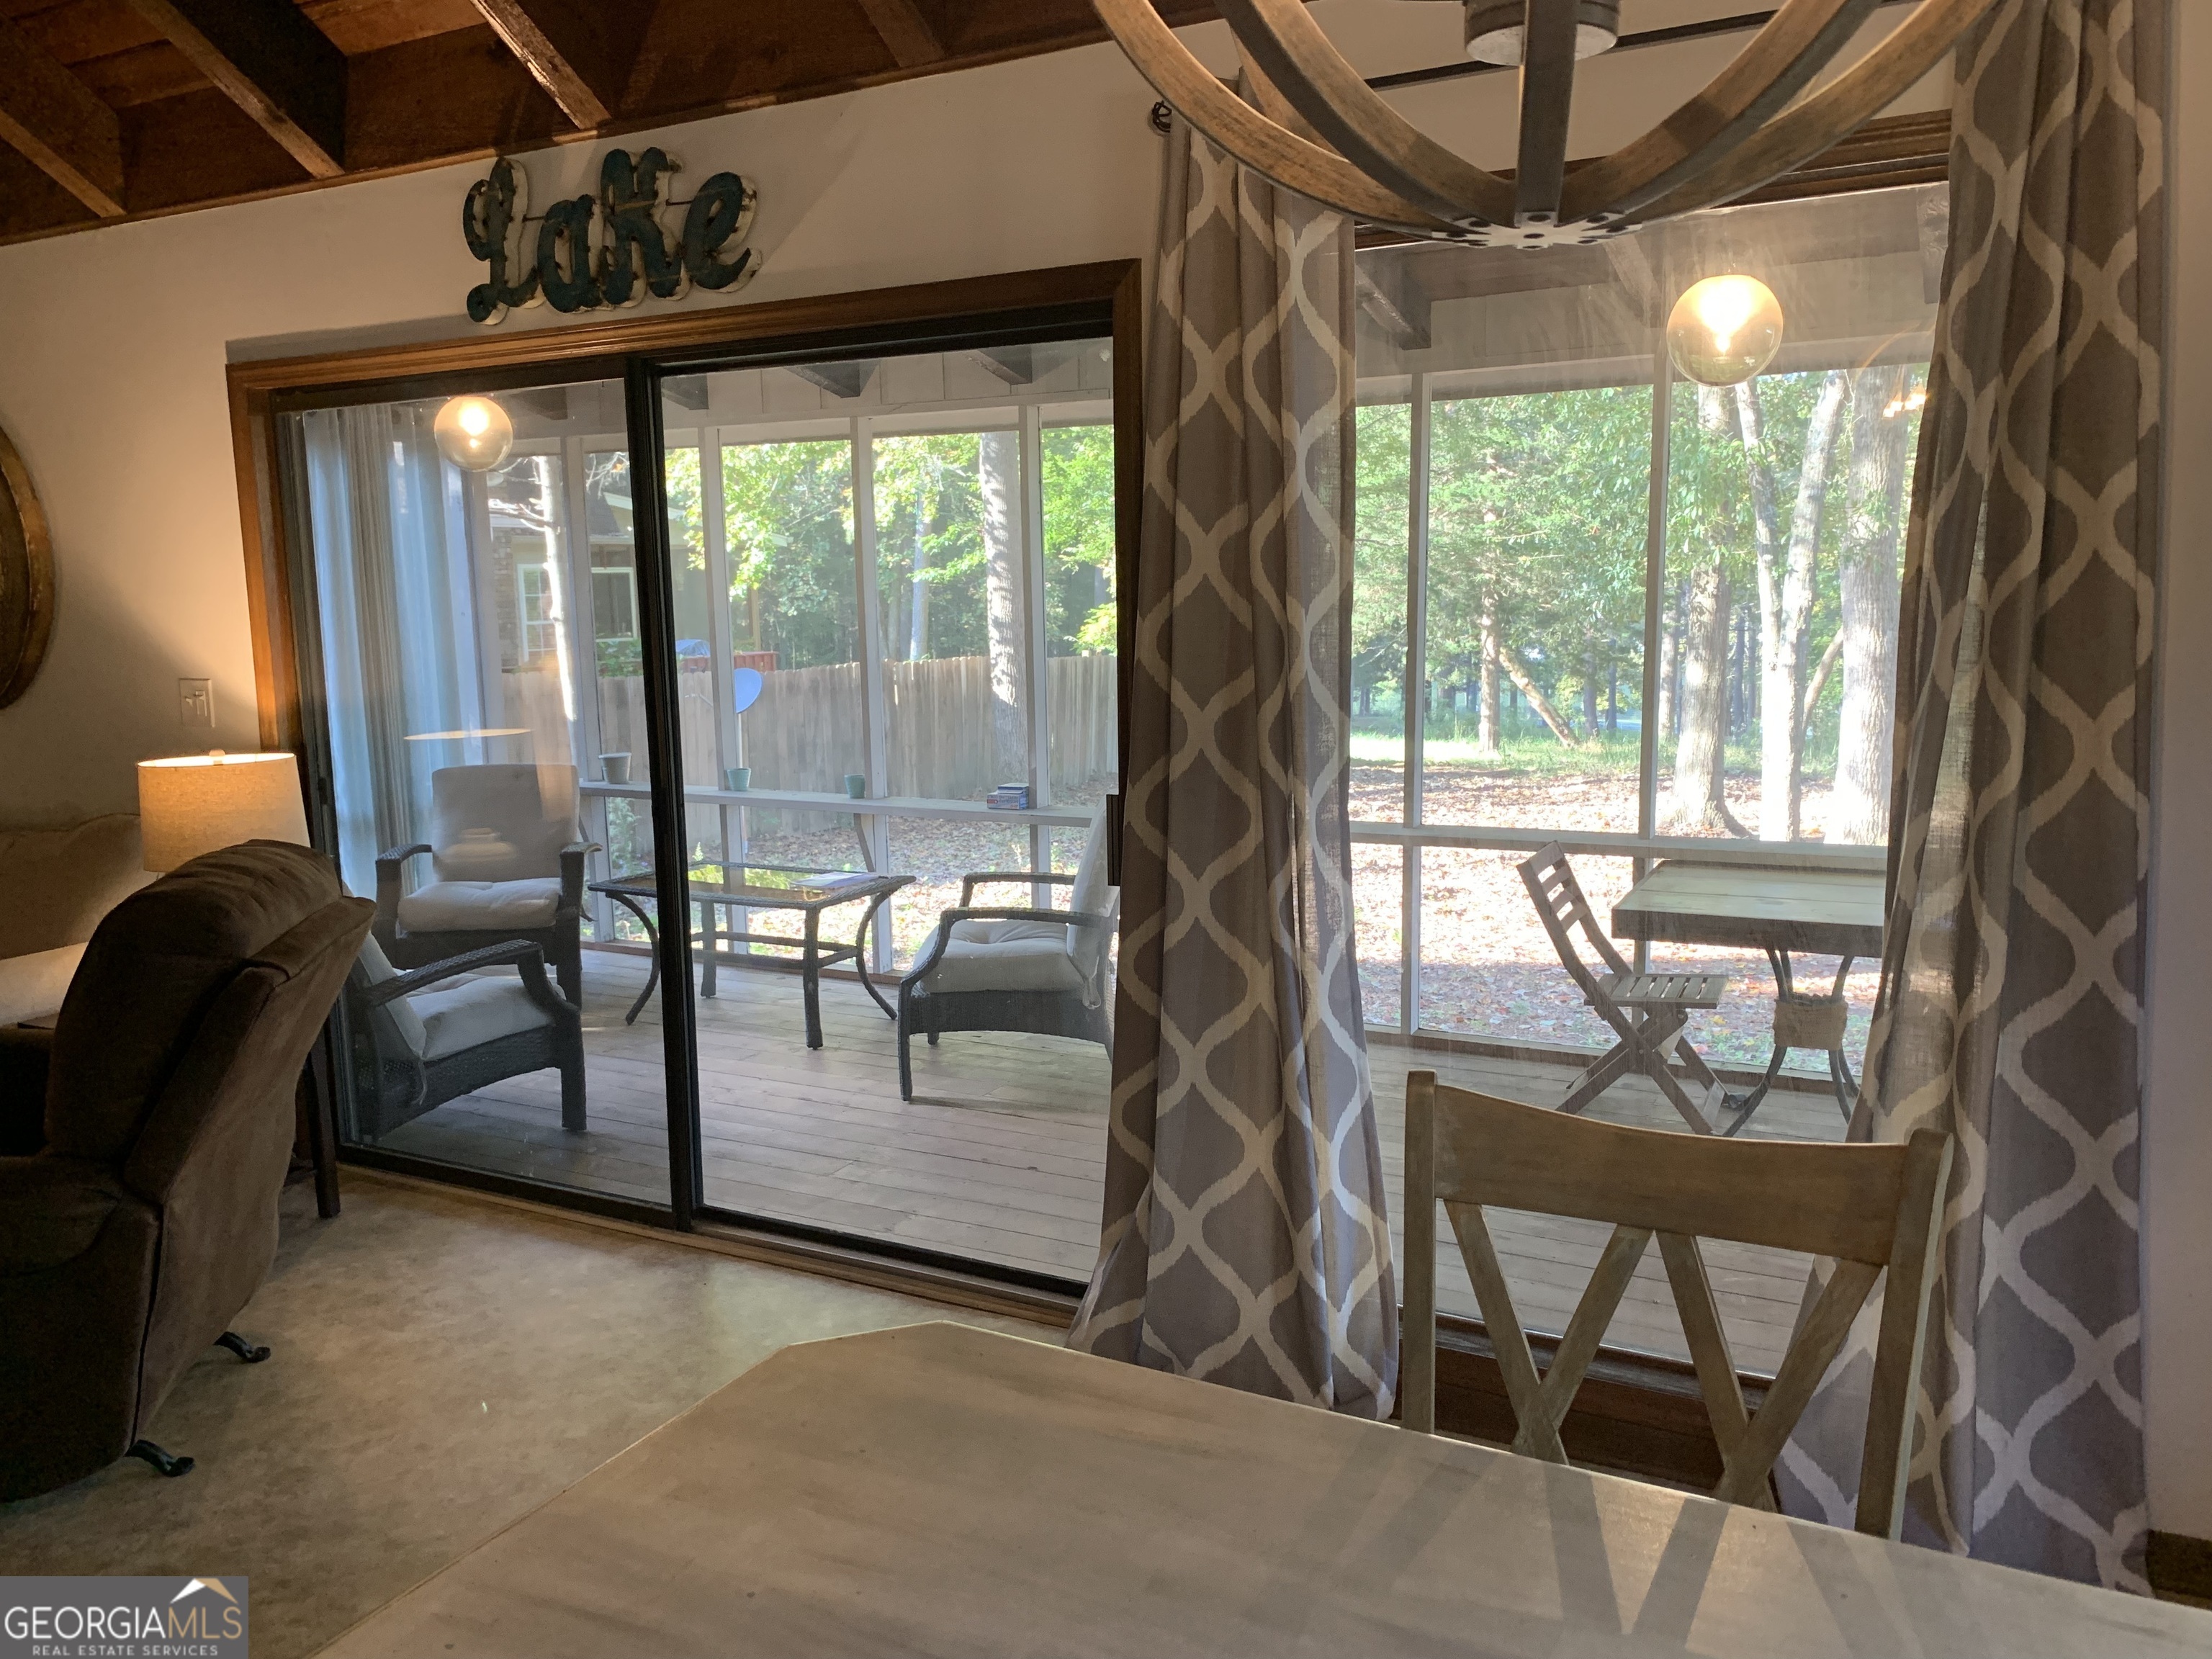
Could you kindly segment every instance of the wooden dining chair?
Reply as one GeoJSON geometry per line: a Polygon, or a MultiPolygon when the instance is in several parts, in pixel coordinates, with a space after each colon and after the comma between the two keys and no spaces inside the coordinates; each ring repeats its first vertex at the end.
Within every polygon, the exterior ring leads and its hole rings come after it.
{"type": "Polygon", "coordinates": [[[1770,1509],[1772,1466],[1876,1282],[1887,1269],[1856,1510],[1856,1530],[1893,1539],[1899,1536],[1915,1399],[1937,1249],[1937,1226],[1953,1152],[1950,1136],[1923,1129],[1902,1144],[1745,1142],[1615,1126],[1439,1085],[1432,1072],[1407,1078],[1402,1423],[1410,1430],[1434,1431],[1436,1208],[1442,1202],[1452,1224],[1516,1416],[1515,1452],[1565,1464],[1559,1427],[1644,1251],[1656,1236],[1724,1467],[1715,1498],[1770,1509]],[[1702,1237],[1834,1258],[1834,1272],[1796,1332],[1757,1413],[1747,1413],[1698,1242],[1702,1237]],[[1483,1214],[1485,1205],[1616,1224],[1547,1371],[1540,1376],[1483,1214]]]}
{"type": "Polygon", "coordinates": [[[1634,1073],[1650,1077],[1694,1131],[1710,1134],[1726,1097],[1717,1077],[1683,1037],[1689,1013],[1718,1007],[1729,989],[1728,977],[1720,974],[1638,974],[1598,925],[1563,848],[1554,842],[1520,864],[1518,870],[1560,960],[1591,1007],[1616,1033],[1616,1042],[1577,1076],[1557,1109],[1569,1115],[1580,1112],[1614,1082],[1634,1073]],[[1602,973],[1586,963],[1574,936],[1578,931],[1600,960],[1602,973]],[[1700,1092],[1701,1101],[1692,1101],[1673,1070],[1678,1063],[1700,1092]]]}

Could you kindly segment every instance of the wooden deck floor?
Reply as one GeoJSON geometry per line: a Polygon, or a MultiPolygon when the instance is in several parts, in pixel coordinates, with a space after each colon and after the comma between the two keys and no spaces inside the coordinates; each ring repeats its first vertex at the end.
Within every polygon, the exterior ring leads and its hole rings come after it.
{"type": "MultiPolygon", "coordinates": [[[[915,1100],[899,1100],[892,1025],[851,981],[823,984],[824,1048],[805,1048],[798,979],[780,973],[724,971],[718,998],[698,1000],[705,1190],[712,1205],[1082,1280],[1092,1267],[1099,1227],[1109,1066],[1103,1048],[1068,1040],[1004,1033],[948,1035],[936,1049],[915,1044],[915,1100]]],[[[550,1072],[507,1080],[441,1107],[384,1138],[383,1146],[589,1190],[665,1203],[667,1141],[658,1001],[629,1027],[621,1018],[644,981],[638,958],[586,952],[590,1128],[574,1135],[559,1127],[557,1078],[550,1072]]],[[[1401,1249],[1403,1089],[1407,1069],[1432,1067],[1447,1081],[1539,1104],[1556,1103],[1573,1073],[1565,1066],[1377,1043],[1370,1049],[1395,1247],[1401,1249]]],[[[1522,1320],[1533,1329],[1560,1329],[1602,1249],[1605,1228],[1515,1212],[1491,1219],[1522,1320]]],[[[1708,1243],[1714,1285],[1740,1365],[1770,1371],[1784,1347],[1805,1277],[1806,1259],[1762,1249],[1708,1243]]],[[[1655,1252],[1616,1316],[1608,1340],[1679,1358],[1687,1352],[1655,1252]]],[[[1777,1091],[1749,1131],[1771,1136],[1836,1139],[1842,1122],[1830,1097],[1777,1091]]],[[[1680,1121],[1641,1079],[1616,1085],[1590,1111],[1610,1121],[1674,1129],[1680,1121]]],[[[1440,1257],[1439,1304],[1449,1312],[1476,1312],[1463,1267],[1448,1241],[1440,1257]]]]}

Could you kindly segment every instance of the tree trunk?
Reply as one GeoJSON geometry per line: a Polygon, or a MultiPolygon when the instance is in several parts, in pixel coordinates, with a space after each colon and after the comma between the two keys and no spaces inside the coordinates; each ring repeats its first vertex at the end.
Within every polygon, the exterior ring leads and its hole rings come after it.
{"type": "Polygon", "coordinates": [[[917,495],[911,567],[908,660],[919,661],[927,658],[928,630],[927,529],[933,507],[937,498],[935,467],[932,466],[928,474],[931,483],[927,501],[917,495]]]}
{"type": "Polygon", "coordinates": [[[1904,512],[1906,420],[1884,412],[1906,389],[1909,370],[1891,366],[1860,371],[1853,386],[1853,447],[1847,483],[1845,523],[1839,555],[1843,690],[1836,784],[1826,831],[1830,842],[1878,845],[1887,841],[1898,619],[1898,550],[1904,512]]]}
{"type": "Polygon", "coordinates": [[[1022,568],[1018,515],[1019,468],[1018,435],[1010,431],[981,434],[979,456],[983,515],[988,660],[997,780],[1032,783],[1024,724],[1022,568]]]}
{"type": "Polygon", "coordinates": [[[1577,746],[1575,732],[1559,711],[1528,674],[1514,650],[1500,649],[1500,665],[1534,710],[1562,744],[1571,749],[1577,746]]]}
{"type": "Polygon", "coordinates": [[[1832,638],[1807,683],[1802,700],[1802,719],[1808,731],[1820,701],[1840,659],[1844,637],[1840,629],[1832,638]]]}
{"type": "Polygon", "coordinates": [[[1586,635],[1585,653],[1581,694],[1583,738],[1594,743],[1598,738],[1598,704],[1597,684],[1598,672],[1597,644],[1594,635],[1586,635]]]}
{"type": "Polygon", "coordinates": [[[1776,487],[1766,453],[1764,413],[1755,380],[1736,387],[1736,401],[1750,477],[1756,529],[1759,618],[1760,836],[1773,841],[1798,840],[1802,830],[1802,707],[1806,643],[1814,596],[1814,570],[1831,466],[1837,445],[1848,380],[1841,370],[1826,375],[1808,422],[1795,503],[1785,545],[1780,528],[1776,487]]]}
{"type": "Polygon", "coordinates": [[[1502,651],[1495,596],[1486,586],[1481,597],[1479,616],[1480,646],[1480,661],[1477,753],[1483,758],[1496,758],[1501,755],[1500,663],[1502,651]]]}
{"type": "Polygon", "coordinates": [[[1749,681],[1743,611],[1731,603],[1725,624],[1729,643],[1727,680],[1727,715],[1725,732],[1730,741],[1741,736],[1748,716],[1744,689],[1749,681]]]}
{"type": "Polygon", "coordinates": [[[1725,829],[1725,804],[1723,792],[1727,696],[1729,588],[1717,549],[1685,582],[1685,623],[1680,653],[1681,687],[1678,701],[1681,732],[1676,747],[1673,782],[1662,814],[1662,827],[1671,834],[1697,834],[1725,829]]]}

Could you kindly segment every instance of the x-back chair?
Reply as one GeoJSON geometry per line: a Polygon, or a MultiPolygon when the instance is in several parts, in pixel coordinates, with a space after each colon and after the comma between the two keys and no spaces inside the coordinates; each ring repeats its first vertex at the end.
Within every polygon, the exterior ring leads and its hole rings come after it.
{"type": "Polygon", "coordinates": [[[1615,1081],[1633,1073],[1650,1077],[1694,1131],[1709,1134],[1725,1097],[1718,1079],[1682,1035],[1690,1012],[1717,1009],[1729,991],[1728,977],[1718,974],[1637,974],[1599,926],[1560,845],[1553,842],[1519,865],[1519,872],[1562,963],[1590,1006],[1617,1034],[1615,1044],[1580,1074],[1557,1109],[1570,1115],[1580,1112],[1615,1081]],[[1573,936],[1579,930],[1605,968],[1601,973],[1584,962],[1573,936]],[[1674,1072],[1677,1063],[1698,1090],[1702,1100],[1693,1102],[1674,1072]]]}
{"type": "Polygon", "coordinates": [[[1924,1129],[1901,1145],[1730,1140],[1610,1125],[1438,1085],[1432,1072],[1413,1072],[1407,1085],[1404,1425],[1434,1431],[1436,1207],[1444,1204],[1476,1294],[1517,1423],[1513,1451],[1565,1464],[1559,1428],[1638,1262],[1656,1236],[1724,1466],[1715,1498],[1771,1509],[1770,1477],[1775,1461],[1876,1283],[1887,1271],[1856,1508],[1856,1530],[1895,1540],[1899,1535],[1917,1382],[1953,1139],[1924,1129]],[[1702,1237],[1834,1258],[1834,1272],[1796,1334],[1756,1414],[1747,1413],[1698,1242],[1702,1237]],[[1485,1205],[1616,1224],[1546,1373],[1539,1375],[1482,1212],[1485,1205]]]}

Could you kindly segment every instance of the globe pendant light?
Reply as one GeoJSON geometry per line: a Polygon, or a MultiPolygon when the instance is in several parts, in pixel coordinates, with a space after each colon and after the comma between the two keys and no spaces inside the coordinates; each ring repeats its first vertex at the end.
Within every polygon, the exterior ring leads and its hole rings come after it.
{"type": "Polygon", "coordinates": [[[1708,386],[1740,384],[1757,375],[1776,356],[1784,337],[1784,317],[1776,296],[1764,283],[1747,275],[1731,274],[1704,279],[1686,290],[1674,307],[1666,330],[1669,355],[1675,367],[1690,380],[1708,386]]]}
{"type": "Polygon", "coordinates": [[[1164,100],[1221,149],[1273,183],[1365,222],[1433,240],[1526,247],[1590,241],[1740,198],[1817,155],[1875,116],[1939,63],[1994,0],[1918,0],[1880,44],[1815,88],[1884,0],[1783,0],[1723,71],[1648,133],[1568,173],[1569,121],[1578,59],[1604,52],[1615,40],[1620,0],[1463,0],[1467,50],[1480,60],[1519,64],[1518,142],[1510,179],[1475,166],[1417,128],[1363,79],[1299,0],[1215,0],[1242,52],[1249,102],[1196,59],[1149,0],[1091,0],[1103,23],[1164,100]]]}
{"type": "Polygon", "coordinates": [[[508,454],[514,441],[513,422],[499,404],[481,396],[469,395],[451,398],[441,408],[434,425],[434,438],[441,453],[455,465],[470,472],[485,472],[498,465],[508,454]]]}

